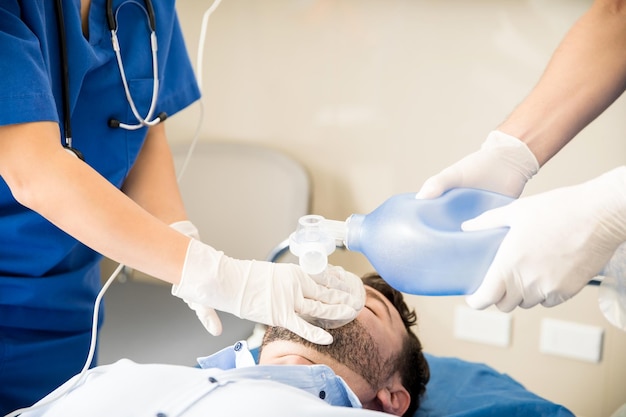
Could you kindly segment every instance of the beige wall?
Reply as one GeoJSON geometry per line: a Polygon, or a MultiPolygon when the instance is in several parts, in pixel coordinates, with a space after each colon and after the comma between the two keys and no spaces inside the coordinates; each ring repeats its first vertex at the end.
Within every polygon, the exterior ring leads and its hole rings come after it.
{"type": "MultiPolygon", "coordinates": [[[[352,213],[367,213],[395,193],[416,191],[428,176],[477,148],[489,131],[518,103],[536,81],[557,43],[574,20],[586,10],[592,0],[223,0],[208,24],[203,76],[205,114],[202,129],[202,140],[217,139],[258,143],[282,150],[303,163],[311,173],[313,184],[313,211],[328,218],[343,219],[352,213]]],[[[421,316],[419,333],[429,352],[485,362],[509,374],[540,395],[564,404],[582,416],[607,416],[626,400],[626,334],[608,326],[597,310],[596,288],[586,288],[578,298],[554,309],[539,308],[513,313],[512,345],[505,349],[456,340],[452,335],[454,306],[464,304],[461,298],[411,297],[421,316]],[[538,353],[539,323],[548,316],[606,328],[602,362],[594,364],[538,353]]],[[[526,189],[526,195],[582,181],[626,162],[626,101],[622,98],[549,163],[526,189]]],[[[212,1],[178,0],[178,8],[191,56],[195,60],[202,14],[212,1]]],[[[171,141],[190,140],[198,119],[199,107],[194,106],[167,121],[171,141]]],[[[332,261],[360,273],[371,269],[361,255],[345,253],[334,255],[332,261]]]]}

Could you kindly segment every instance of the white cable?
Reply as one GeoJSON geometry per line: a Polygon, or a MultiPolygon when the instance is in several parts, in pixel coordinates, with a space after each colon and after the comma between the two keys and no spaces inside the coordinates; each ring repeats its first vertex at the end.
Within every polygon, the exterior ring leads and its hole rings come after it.
{"type": "MultiPolygon", "coordinates": [[[[222,0],[214,0],[210,7],[204,12],[202,20],[198,47],[197,51],[196,72],[196,78],[201,94],[203,86],[202,82],[203,76],[204,45],[205,45],[206,34],[209,18],[219,5],[222,0]]],[[[179,183],[183,175],[186,170],[198,140],[202,126],[204,117],[204,106],[203,97],[201,97],[199,101],[200,109],[200,116],[199,121],[188,151],[178,174],[179,183]]]]}
{"type": "Polygon", "coordinates": [[[213,4],[204,12],[202,20],[199,42],[197,53],[197,60],[196,64],[197,72],[196,76],[200,90],[202,91],[202,76],[204,47],[206,36],[206,32],[209,18],[219,5],[221,2],[221,0],[214,0],[213,4]]]}
{"type": "Polygon", "coordinates": [[[91,340],[87,359],[78,377],[75,381],[62,392],[55,396],[48,398],[48,400],[41,402],[32,406],[16,410],[6,415],[5,417],[15,417],[27,411],[31,411],[48,405],[53,402],[65,396],[82,380],[92,361],[95,352],[97,337],[97,329],[98,319],[101,301],[106,291],[122,269],[123,265],[119,264],[103,286],[98,294],[95,302],[92,320],[91,340]]]}
{"type": "Polygon", "coordinates": [[[198,123],[187,152],[184,161],[181,166],[177,176],[177,182],[180,183],[183,176],[185,172],[193,154],[195,147],[199,137],[203,122],[204,116],[204,105],[201,97],[199,101],[200,110],[200,114],[198,123]]]}
{"type": "MultiPolygon", "coordinates": [[[[82,369],[72,384],[67,387],[64,391],[59,393],[55,396],[29,407],[22,408],[14,411],[3,417],[15,417],[25,412],[35,410],[48,405],[57,400],[65,396],[81,382],[89,368],[94,357],[98,333],[98,320],[101,301],[106,291],[125,266],[120,263],[113,272],[102,287],[96,298],[92,319],[91,340],[87,359],[82,369]]],[[[210,16],[215,10],[222,0],[214,0],[213,4],[204,12],[202,23],[197,58],[197,78],[200,91],[202,91],[202,85],[201,81],[203,52],[204,46],[204,39],[206,35],[206,28],[210,16]]],[[[177,182],[181,181],[183,174],[192,155],[201,129],[204,116],[204,107],[202,97],[199,101],[200,109],[200,115],[198,124],[184,162],[177,178],[177,182]]]]}

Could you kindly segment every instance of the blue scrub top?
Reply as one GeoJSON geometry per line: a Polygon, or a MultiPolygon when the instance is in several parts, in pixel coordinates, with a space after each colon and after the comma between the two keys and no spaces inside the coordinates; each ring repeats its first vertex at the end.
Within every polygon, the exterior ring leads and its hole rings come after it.
{"type": "MultiPolygon", "coordinates": [[[[50,330],[81,331],[90,328],[94,301],[101,286],[99,267],[100,256],[35,213],[16,202],[5,182],[0,177],[0,326],[50,330]]],[[[132,124],[136,123],[126,99],[107,27],[105,0],[92,0],[89,18],[89,39],[82,34],[79,0],[63,0],[69,63],[71,115],[74,147],[83,153],[86,162],[117,187],[121,187],[145,139],[147,128],[130,131],[108,127],[108,119],[113,118],[132,124]]],[[[2,0],[0,6],[0,125],[39,121],[53,121],[62,123],[61,65],[54,1],[19,0],[2,0]]],[[[170,116],[198,99],[200,95],[185,46],[175,10],[174,0],[157,0],[152,2],[155,8],[160,87],[155,113],[165,112],[170,116]]],[[[153,81],[148,22],[143,11],[144,1],[114,0],[114,11],[123,3],[118,15],[118,32],[124,65],[131,92],[141,115],[145,115],[150,104],[153,81]]]]}

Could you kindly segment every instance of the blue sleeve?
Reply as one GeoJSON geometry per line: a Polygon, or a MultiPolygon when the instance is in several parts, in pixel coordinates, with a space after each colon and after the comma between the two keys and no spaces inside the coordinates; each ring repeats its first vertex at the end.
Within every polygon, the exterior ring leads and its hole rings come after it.
{"type": "Polygon", "coordinates": [[[160,20],[157,14],[157,35],[160,29],[159,26],[164,24],[169,25],[168,32],[171,32],[171,36],[167,38],[167,43],[163,44],[159,43],[159,53],[166,57],[164,62],[160,65],[160,73],[159,77],[162,83],[160,89],[157,107],[158,111],[164,111],[170,116],[186,107],[195,101],[200,97],[200,93],[183,37],[179,21],[176,13],[170,13],[160,20]]]}
{"type": "Polygon", "coordinates": [[[40,40],[38,36],[28,24],[27,17],[23,16],[21,7],[16,0],[3,0],[0,6],[0,109],[0,125],[4,125],[43,120],[58,121],[56,106],[50,82],[49,67],[47,59],[42,52],[42,45],[46,40],[40,40]]]}

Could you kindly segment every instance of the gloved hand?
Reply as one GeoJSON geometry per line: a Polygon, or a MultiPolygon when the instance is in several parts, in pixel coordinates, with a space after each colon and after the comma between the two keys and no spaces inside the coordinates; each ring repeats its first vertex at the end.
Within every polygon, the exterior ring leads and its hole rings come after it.
{"type": "Polygon", "coordinates": [[[323,282],[317,282],[297,265],[256,261],[238,260],[231,258],[193,238],[189,245],[182,276],[180,283],[172,287],[172,293],[189,303],[228,312],[242,318],[268,325],[284,327],[312,342],[320,344],[330,344],[333,338],[328,332],[305,321],[301,316],[307,316],[335,322],[339,320],[348,322],[354,319],[365,304],[365,291],[360,278],[337,267],[329,267],[318,279],[323,282]]]}
{"type": "MultiPolygon", "coordinates": [[[[194,310],[199,320],[208,332],[213,335],[218,337],[222,332],[222,325],[218,315],[214,309],[197,303],[187,302],[188,306],[193,310],[194,310]]],[[[170,227],[184,234],[197,240],[200,240],[199,232],[196,226],[191,222],[187,220],[173,223],[170,227]]]]}
{"type": "Polygon", "coordinates": [[[481,189],[495,192],[516,198],[521,194],[527,181],[539,171],[539,164],[534,155],[526,145],[518,139],[499,131],[492,131],[482,145],[480,150],[470,154],[426,180],[416,197],[421,198],[436,198],[449,189],[464,187],[481,189]]]}
{"type": "Polygon", "coordinates": [[[469,231],[506,226],[510,227],[480,287],[471,295],[467,297],[467,302],[472,308],[481,309],[495,303],[500,310],[507,312],[517,307],[529,308],[539,303],[547,307],[556,305],[568,299],[580,291],[590,280],[600,272],[620,244],[626,240],[626,166],[622,166],[583,184],[557,189],[517,200],[508,205],[488,211],[475,218],[463,223],[462,230],[469,231]]]}

